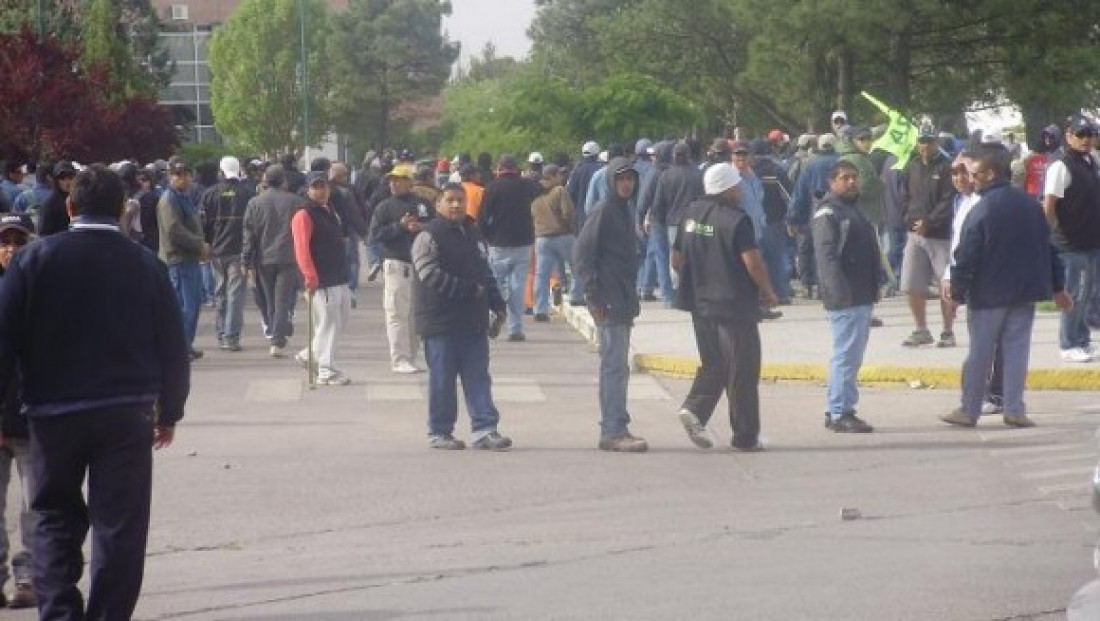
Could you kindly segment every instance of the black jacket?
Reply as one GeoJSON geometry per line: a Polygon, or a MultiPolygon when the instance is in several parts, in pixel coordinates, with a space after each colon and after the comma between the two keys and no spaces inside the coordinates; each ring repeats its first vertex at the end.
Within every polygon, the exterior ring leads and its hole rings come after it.
{"type": "Polygon", "coordinates": [[[370,229],[370,242],[382,244],[382,259],[391,259],[411,263],[411,245],[416,235],[409,232],[401,222],[401,218],[407,214],[415,214],[419,222],[426,223],[435,217],[435,206],[410,193],[403,196],[391,196],[380,203],[374,211],[370,229]]]}
{"type": "MultiPolygon", "coordinates": [[[[639,257],[630,200],[619,197],[616,191],[614,174],[607,174],[609,189],[607,199],[597,205],[586,219],[574,247],[574,267],[577,277],[584,287],[585,297],[589,307],[607,309],[607,323],[630,325],[641,311],[636,285],[639,257]]],[[[625,158],[615,158],[609,164],[609,170],[616,170],[628,162],[625,158]]]]}
{"type": "Polygon", "coordinates": [[[649,219],[657,225],[678,226],[684,209],[694,200],[704,195],[703,174],[697,167],[690,163],[673,164],[658,177],[653,200],[649,208],[649,219]]]}
{"type": "Polygon", "coordinates": [[[591,179],[594,174],[604,166],[594,157],[585,157],[576,167],[570,175],[566,185],[566,189],[576,208],[575,216],[576,222],[575,230],[580,230],[587,214],[583,212],[591,179]]]}
{"type": "Polygon", "coordinates": [[[37,225],[37,232],[40,237],[50,236],[67,230],[70,222],[66,204],[68,194],[56,189],[41,208],[37,225]]]}
{"type": "Polygon", "coordinates": [[[757,247],[754,229],[750,218],[737,206],[725,204],[717,196],[708,196],[691,202],[683,213],[683,219],[674,244],[683,261],[679,271],[681,278],[678,293],[678,307],[709,318],[756,321],[760,318],[759,291],[740,255],[757,247]]]}
{"type": "Polygon", "coordinates": [[[534,231],[530,205],[542,190],[539,185],[516,174],[502,174],[492,181],[485,189],[478,218],[478,226],[485,239],[490,245],[500,247],[520,247],[534,244],[534,231]]]}
{"type": "Polygon", "coordinates": [[[235,179],[225,179],[204,192],[202,199],[204,238],[211,246],[211,255],[220,258],[238,256],[242,254],[243,242],[243,225],[245,212],[249,201],[252,197],[242,183],[235,179]]]}
{"type": "Polygon", "coordinates": [[[854,203],[844,203],[830,193],[823,198],[811,222],[815,258],[817,266],[821,297],[826,310],[841,310],[847,308],[874,304],[877,300],[882,274],[880,256],[875,229],[854,203]]]}
{"type": "Polygon", "coordinates": [[[1049,299],[1052,293],[1063,289],[1064,268],[1057,252],[1049,241],[1049,228],[1042,210],[1026,192],[1012,186],[1004,179],[994,183],[982,193],[980,201],[973,207],[965,219],[951,269],[952,298],[974,309],[998,308],[1049,299]]]}
{"type": "Polygon", "coordinates": [[[245,212],[242,257],[243,263],[253,269],[266,265],[296,265],[291,227],[292,218],[305,202],[302,198],[281,189],[273,188],[265,191],[250,200],[245,212]]]}
{"type": "Polygon", "coordinates": [[[925,238],[936,239],[951,239],[953,209],[952,200],[955,193],[950,174],[950,161],[942,152],[937,152],[929,164],[925,164],[917,154],[911,157],[905,168],[906,183],[902,188],[902,207],[904,219],[907,226],[919,220],[924,220],[926,227],[925,238]]]}
{"type": "Polygon", "coordinates": [[[503,314],[505,305],[487,261],[487,247],[480,237],[472,218],[458,224],[443,218],[436,218],[416,237],[411,250],[414,267],[416,326],[420,335],[426,337],[442,334],[474,334],[485,333],[489,326],[489,310],[503,314]]]}

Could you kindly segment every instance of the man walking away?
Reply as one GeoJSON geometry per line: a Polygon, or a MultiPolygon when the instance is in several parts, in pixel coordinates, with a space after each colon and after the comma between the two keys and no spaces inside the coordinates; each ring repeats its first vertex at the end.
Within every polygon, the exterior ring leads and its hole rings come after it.
{"type": "Polygon", "coordinates": [[[545,192],[533,201],[531,208],[535,235],[537,266],[534,318],[539,321],[549,321],[550,291],[550,277],[555,272],[563,277],[567,267],[572,274],[572,256],[575,240],[574,229],[574,206],[568,194],[562,185],[563,179],[560,169],[555,163],[544,166],[540,182],[545,192]]]}
{"type": "Polygon", "coordinates": [[[1063,286],[1064,273],[1057,254],[1050,244],[1050,231],[1041,210],[1023,190],[1011,186],[1004,172],[1007,167],[1007,152],[1000,148],[985,147],[971,160],[969,172],[982,199],[972,208],[963,225],[951,275],[951,310],[964,303],[968,305],[969,350],[963,369],[961,406],[940,419],[955,426],[974,427],[981,411],[995,349],[1000,348],[1003,358],[1004,424],[1011,427],[1030,427],[1035,425],[1027,415],[1023,398],[1029,358],[1036,301],[1053,298],[1065,313],[1072,309],[1074,302],[1063,286]]]}
{"type": "Polygon", "coordinates": [[[165,268],[152,254],[119,233],[118,224],[126,194],[119,176],[96,164],[76,175],[70,200],[72,228],[22,249],[0,282],[0,387],[17,379],[30,427],[30,502],[34,517],[34,578],[40,619],[130,619],[140,594],[149,522],[152,479],[152,449],[170,446],[189,391],[189,361],[179,304],[165,268]],[[92,536],[89,591],[86,603],[77,586],[84,568],[81,549],[90,526],[92,536]]]}
{"type": "Polygon", "coordinates": [[[690,392],[679,412],[679,417],[691,441],[700,448],[711,448],[712,444],[704,429],[724,390],[728,400],[733,450],[757,451],[763,448],[759,441],[759,400],[758,389],[761,361],[761,349],[758,325],[762,305],[768,309],[779,303],[758,246],[751,219],[740,207],[742,178],[737,169],[727,163],[715,163],[707,169],[704,180],[706,196],[693,202],[685,209],[679,235],[674,243],[673,264],[681,274],[680,307],[691,312],[701,362],[690,392]]]}
{"type": "Polygon", "coordinates": [[[878,299],[882,273],[875,229],[858,208],[860,181],[858,167],[845,160],[837,160],[829,175],[830,190],[812,219],[812,235],[822,301],[828,318],[833,345],[827,388],[827,412],[826,427],[837,433],[870,433],[874,428],[856,415],[858,400],[858,375],[868,343],[873,305],[878,299]]]}
{"type": "Polygon", "coordinates": [[[643,452],[649,449],[644,439],[632,435],[629,430],[630,416],[627,410],[627,393],[629,377],[629,341],[634,318],[641,312],[635,282],[639,261],[630,202],[637,189],[638,175],[625,157],[610,161],[607,178],[609,185],[608,199],[598,205],[586,219],[574,249],[574,266],[585,292],[585,301],[597,327],[600,351],[599,397],[601,414],[601,434],[598,446],[600,450],[619,452],[643,452]]]}
{"type": "Polygon", "coordinates": [[[466,445],[453,436],[457,415],[456,379],[461,378],[472,429],[471,446],[476,449],[500,451],[510,448],[513,441],[497,431],[500,415],[492,400],[488,336],[491,312],[501,317],[507,310],[485,257],[484,245],[473,221],[466,216],[464,190],[460,184],[446,184],[437,205],[438,218],[428,223],[413,243],[411,252],[415,269],[415,290],[418,330],[424,340],[425,354],[429,368],[429,442],[432,449],[461,450],[466,445]]]}
{"type": "Polygon", "coordinates": [[[235,157],[227,156],[222,158],[219,164],[221,180],[203,194],[204,236],[211,249],[211,264],[213,269],[215,284],[216,321],[215,326],[220,349],[235,352],[241,350],[240,338],[243,327],[243,313],[247,284],[241,259],[243,248],[243,221],[247,205],[252,196],[241,181],[240,163],[235,157]]]}

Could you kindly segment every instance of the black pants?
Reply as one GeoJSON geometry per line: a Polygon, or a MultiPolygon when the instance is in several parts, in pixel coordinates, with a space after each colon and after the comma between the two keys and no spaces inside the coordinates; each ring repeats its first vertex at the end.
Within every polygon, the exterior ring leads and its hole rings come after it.
{"type": "Polygon", "coordinates": [[[694,413],[704,425],[708,422],[723,392],[727,395],[734,446],[750,447],[757,443],[759,432],[759,384],[761,361],[761,349],[758,325],[755,319],[743,320],[715,319],[691,313],[697,345],[702,364],[697,372],[689,394],[682,407],[694,413]]]}
{"type": "Polygon", "coordinates": [[[130,619],[140,594],[150,513],[153,421],[151,405],[130,405],[78,412],[55,417],[30,419],[31,503],[34,523],[33,542],[33,573],[41,621],[120,621],[130,619]],[[90,526],[93,533],[87,611],[77,584],[83,572],[82,546],[90,526]],[[88,478],[88,499],[86,504],[81,489],[86,473],[88,478]]]}
{"type": "Polygon", "coordinates": [[[797,243],[797,262],[800,280],[804,287],[808,288],[817,285],[817,273],[812,234],[810,227],[807,225],[800,228],[797,243]]]}
{"type": "Polygon", "coordinates": [[[271,343],[279,347],[286,347],[287,339],[293,335],[292,313],[300,285],[300,273],[296,265],[262,265],[259,269],[259,275],[269,316],[268,324],[271,334],[271,343]]]}

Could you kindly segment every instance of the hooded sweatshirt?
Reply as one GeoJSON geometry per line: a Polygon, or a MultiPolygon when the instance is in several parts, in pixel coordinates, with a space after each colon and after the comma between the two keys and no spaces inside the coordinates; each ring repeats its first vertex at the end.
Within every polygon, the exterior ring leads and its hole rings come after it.
{"type": "MultiPolygon", "coordinates": [[[[596,206],[586,219],[574,248],[574,269],[584,288],[586,301],[590,307],[607,309],[607,323],[631,325],[641,311],[636,286],[639,257],[630,202],[637,194],[637,183],[631,197],[623,198],[618,195],[615,186],[616,174],[607,174],[608,191],[607,198],[596,206]]],[[[634,170],[626,158],[618,157],[611,160],[608,166],[609,171],[634,170]]]]}

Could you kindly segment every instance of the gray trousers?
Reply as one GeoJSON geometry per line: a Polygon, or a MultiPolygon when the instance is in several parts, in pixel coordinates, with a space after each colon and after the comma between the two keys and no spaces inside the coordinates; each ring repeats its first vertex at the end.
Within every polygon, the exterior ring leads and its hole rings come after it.
{"type": "Polygon", "coordinates": [[[32,515],[29,509],[29,447],[26,439],[8,438],[4,448],[0,448],[0,588],[12,576],[17,584],[31,584],[31,551],[32,515]],[[21,486],[22,505],[19,512],[19,529],[22,550],[12,556],[12,548],[8,534],[9,530],[5,522],[6,504],[14,467],[17,472],[17,481],[21,486]],[[8,561],[11,556],[11,575],[8,570],[8,561]]]}
{"type": "Polygon", "coordinates": [[[1000,347],[1003,356],[1004,414],[1027,414],[1023,398],[1029,361],[1032,329],[1035,312],[1034,302],[1010,306],[985,309],[968,309],[968,331],[970,343],[968,354],[963,366],[961,407],[965,413],[975,418],[980,417],[982,403],[986,394],[996,347],[1000,347]]]}

